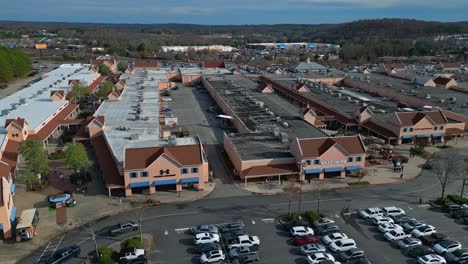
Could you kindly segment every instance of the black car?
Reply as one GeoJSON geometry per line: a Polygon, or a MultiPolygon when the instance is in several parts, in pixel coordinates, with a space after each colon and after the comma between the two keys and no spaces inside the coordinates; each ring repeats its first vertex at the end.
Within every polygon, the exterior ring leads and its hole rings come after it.
{"type": "Polygon", "coordinates": [[[206,253],[214,250],[218,250],[222,249],[222,245],[218,243],[204,243],[199,245],[194,249],[198,252],[201,253],[206,253]]]}
{"type": "Polygon", "coordinates": [[[390,216],[390,218],[392,218],[395,224],[403,225],[403,224],[416,219],[413,219],[415,218],[405,215],[396,215],[394,216],[390,216]]]}
{"type": "Polygon", "coordinates": [[[233,232],[231,231],[242,230],[243,226],[245,225],[241,222],[237,223],[233,223],[227,224],[220,228],[220,230],[222,233],[233,232]]]}
{"type": "Polygon", "coordinates": [[[305,221],[298,221],[294,220],[296,221],[292,221],[287,224],[284,225],[285,229],[289,231],[292,227],[301,226],[307,227],[309,226],[309,222],[305,221]]]}
{"type": "Polygon", "coordinates": [[[121,261],[122,263],[129,264],[148,264],[148,261],[146,257],[144,256],[139,256],[138,258],[131,260],[125,260],[121,261]]]}
{"type": "Polygon", "coordinates": [[[451,214],[452,217],[456,219],[459,219],[468,217],[468,210],[465,209],[461,210],[453,211],[451,214]]]}
{"type": "Polygon", "coordinates": [[[222,238],[224,241],[228,241],[243,235],[247,235],[246,234],[245,232],[241,230],[236,230],[238,231],[235,231],[228,233],[222,235],[222,238]]]}
{"type": "Polygon", "coordinates": [[[238,258],[237,258],[230,262],[232,264],[247,264],[256,263],[260,263],[260,259],[258,255],[259,254],[254,253],[252,254],[241,256],[238,258]]]}
{"type": "Polygon", "coordinates": [[[431,247],[440,242],[444,240],[448,240],[448,237],[445,235],[441,233],[434,233],[432,234],[427,236],[423,236],[419,238],[424,245],[431,247]]]}
{"type": "Polygon", "coordinates": [[[363,257],[359,258],[351,259],[346,262],[343,263],[350,264],[371,264],[371,263],[366,257],[363,257]]]}
{"type": "Polygon", "coordinates": [[[461,205],[453,203],[448,203],[443,206],[443,211],[451,213],[451,212],[456,211],[461,209],[461,205]]]}
{"type": "Polygon", "coordinates": [[[415,258],[429,254],[431,254],[434,252],[432,248],[425,246],[417,246],[415,247],[414,247],[409,250],[408,251],[408,255],[415,258]]]}
{"type": "Polygon", "coordinates": [[[446,259],[447,263],[458,263],[463,260],[464,261],[468,260],[468,249],[458,249],[454,251],[446,254],[444,257],[446,259]]]}
{"type": "Polygon", "coordinates": [[[76,245],[71,246],[63,248],[55,252],[52,257],[48,259],[47,263],[52,264],[57,264],[64,263],[71,258],[79,256],[81,249],[80,251],[80,246],[76,245]]]}
{"type": "Polygon", "coordinates": [[[339,227],[335,224],[326,224],[317,228],[317,233],[320,235],[322,235],[333,232],[338,232],[340,231],[339,227]]]}

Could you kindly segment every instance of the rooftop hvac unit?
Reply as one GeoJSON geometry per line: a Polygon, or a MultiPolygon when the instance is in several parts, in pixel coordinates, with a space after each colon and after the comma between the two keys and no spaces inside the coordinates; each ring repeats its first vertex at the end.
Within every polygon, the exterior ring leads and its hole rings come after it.
{"type": "Polygon", "coordinates": [[[354,103],[357,105],[359,105],[360,101],[359,103],[359,100],[354,100],[354,103]]]}
{"type": "Polygon", "coordinates": [[[176,145],[177,140],[176,136],[172,135],[168,137],[168,144],[169,146],[173,146],[176,145]]]}
{"type": "Polygon", "coordinates": [[[24,98],[20,98],[19,103],[20,105],[21,103],[21,105],[26,103],[26,99],[24,98]]]}
{"type": "Polygon", "coordinates": [[[432,98],[431,94],[426,94],[425,98],[427,99],[431,99],[432,98]]]}
{"type": "Polygon", "coordinates": [[[337,97],[341,98],[342,97],[342,93],[337,93],[337,95],[336,93],[337,97]]]}
{"type": "Polygon", "coordinates": [[[450,101],[455,102],[456,101],[456,97],[450,97],[450,99],[449,97],[450,101]]]}
{"type": "Polygon", "coordinates": [[[148,118],[150,117],[146,116],[142,118],[142,120],[147,121],[150,119],[148,118]]]}
{"type": "Polygon", "coordinates": [[[139,134],[133,134],[130,136],[130,140],[138,140],[139,138],[139,134]]]}
{"type": "Polygon", "coordinates": [[[36,93],[39,95],[43,93],[43,92],[44,91],[40,90],[36,93]]]}
{"type": "Polygon", "coordinates": [[[280,136],[282,143],[287,143],[288,141],[288,137],[287,133],[283,132],[279,134],[281,135],[280,136]]]}
{"type": "Polygon", "coordinates": [[[286,122],[282,122],[282,126],[285,128],[288,128],[289,126],[290,125],[286,122]]]}
{"type": "Polygon", "coordinates": [[[262,109],[264,106],[264,102],[260,101],[259,104],[259,105],[262,109]]]}
{"type": "Polygon", "coordinates": [[[279,122],[281,122],[281,118],[278,116],[277,118],[276,116],[276,121],[279,122]]]}
{"type": "Polygon", "coordinates": [[[140,119],[140,115],[138,114],[135,115],[135,120],[139,120],[140,119]]]}
{"type": "Polygon", "coordinates": [[[278,137],[280,133],[280,129],[279,128],[275,126],[273,130],[274,134],[274,136],[278,137]]]}
{"type": "MultiPolygon", "coordinates": [[[[49,88],[52,88],[54,86],[51,84],[50,83],[49,88]]],[[[43,89],[45,89],[44,87],[43,89]]]]}
{"type": "Polygon", "coordinates": [[[441,104],[442,103],[445,103],[445,99],[440,99],[441,104]]]}
{"type": "Polygon", "coordinates": [[[7,109],[5,109],[1,111],[2,116],[4,116],[8,115],[10,111],[7,109]]]}
{"type": "Polygon", "coordinates": [[[268,111],[268,114],[272,117],[276,116],[275,115],[272,111],[268,111]]]}
{"type": "Polygon", "coordinates": [[[11,103],[12,109],[12,110],[16,110],[18,108],[16,103],[12,104],[11,103]]]}

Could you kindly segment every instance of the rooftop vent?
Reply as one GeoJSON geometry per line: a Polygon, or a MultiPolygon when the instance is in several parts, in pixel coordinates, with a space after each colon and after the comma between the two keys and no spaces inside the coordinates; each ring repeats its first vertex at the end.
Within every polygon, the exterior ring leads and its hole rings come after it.
{"type": "Polygon", "coordinates": [[[279,134],[281,135],[280,136],[282,143],[286,143],[290,140],[288,140],[288,136],[287,133],[283,132],[279,134]]]}
{"type": "Polygon", "coordinates": [[[133,134],[130,136],[130,140],[138,140],[139,138],[139,134],[133,134]]]}

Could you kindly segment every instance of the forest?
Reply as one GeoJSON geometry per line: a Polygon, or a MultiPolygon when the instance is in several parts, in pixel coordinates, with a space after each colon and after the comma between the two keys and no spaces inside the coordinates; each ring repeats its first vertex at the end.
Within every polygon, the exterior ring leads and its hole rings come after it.
{"type": "Polygon", "coordinates": [[[32,65],[31,61],[21,50],[17,49],[11,49],[4,47],[0,47],[0,82],[8,82],[16,78],[24,77],[26,75],[30,73],[32,69],[32,65]]]}

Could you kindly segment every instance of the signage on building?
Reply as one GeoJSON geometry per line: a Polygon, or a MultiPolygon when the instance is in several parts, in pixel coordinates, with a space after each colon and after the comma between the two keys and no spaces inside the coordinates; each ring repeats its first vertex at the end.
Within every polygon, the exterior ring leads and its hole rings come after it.
{"type": "Polygon", "coordinates": [[[342,164],[346,163],[346,160],[338,160],[336,161],[323,161],[322,160],[321,165],[325,165],[338,164],[342,164]]]}

